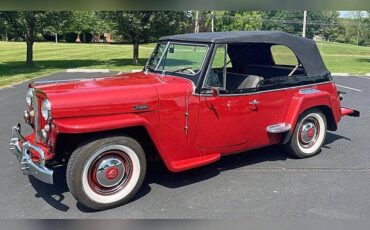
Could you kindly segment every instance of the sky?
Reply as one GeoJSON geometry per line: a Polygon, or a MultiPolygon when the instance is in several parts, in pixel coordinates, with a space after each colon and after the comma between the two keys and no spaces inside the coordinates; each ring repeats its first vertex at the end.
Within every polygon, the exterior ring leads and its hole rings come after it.
{"type": "MultiPolygon", "coordinates": [[[[352,18],[351,12],[353,11],[339,11],[341,19],[342,18],[352,18]]],[[[367,11],[362,11],[364,16],[364,17],[368,17],[370,15],[368,15],[367,11]]]]}

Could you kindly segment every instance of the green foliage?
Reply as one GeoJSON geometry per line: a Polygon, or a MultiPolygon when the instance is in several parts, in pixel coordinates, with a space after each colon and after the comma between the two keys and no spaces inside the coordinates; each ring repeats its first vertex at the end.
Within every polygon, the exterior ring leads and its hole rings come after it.
{"type": "Polygon", "coordinates": [[[155,40],[161,36],[166,35],[185,32],[187,26],[190,22],[189,19],[184,12],[178,11],[116,11],[100,12],[99,15],[101,20],[106,22],[112,30],[124,40],[134,43],[141,43],[155,40]]]}
{"type": "Polygon", "coordinates": [[[152,11],[117,11],[113,12],[102,12],[99,17],[110,24],[112,29],[115,30],[117,35],[121,36],[122,39],[132,43],[134,45],[133,56],[133,63],[136,64],[138,63],[139,54],[138,47],[140,43],[147,42],[158,38],[158,37],[172,33],[182,32],[186,25],[184,21],[185,17],[185,12],[174,12],[152,11]]]}
{"type": "Polygon", "coordinates": [[[47,25],[50,21],[53,16],[53,12],[48,11],[44,12],[40,11],[4,11],[0,13],[0,18],[8,24],[9,31],[17,35],[27,42],[34,42],[35,40],[36,34],[42,32],[47,25]]]}
{"type": "Polygon", "coordinates": [[[27,45],[27,49],[26,64],[33,67],[33,45],[39,33],[43,32],[45,28],[53,22],[58,21],[58,13],[50,11],[4,11],[0,13],[0,18],[6,22],[8,26],[9,31],[14,34],[20,37],[27,45]]]}
{"type": "MultiPolygon", "coordinates": [[[[261,29],[262,24],[262,20],[261,13],[256,11],[214,11],[214,31],[244,31],[257,30],[261,29]]],[[[206,19],[206,24],[210,31],[211,25],[211,16],[206,19]]]]}
{"type": "Polygon", "coordinates": [[[344,30],[345,30],[343,25],[339,24],[340,23],[339,18],[339,12],[335,11],[322,11],[322,25],[320,29],[320,33],[326,41],[335,41],[343,34],[344,30]]]}

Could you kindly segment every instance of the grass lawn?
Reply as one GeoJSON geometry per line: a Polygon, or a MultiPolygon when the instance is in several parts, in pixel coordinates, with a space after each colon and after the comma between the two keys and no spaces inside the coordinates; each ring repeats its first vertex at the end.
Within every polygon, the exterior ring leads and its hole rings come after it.
{"type": "MultiPolygon", "coordinates": [[[[132,65],[132,45],[87,44],[45,43],[35,43],[34,48],[34,53],[35,67],[29,68],[24,65],[25,60],[26,46],[24,42],[0,42],[0,87],[45,75],[53,72],[60,71],[70,68],[82,68],[107,69],[121,71],[129,71],[142,68],[152,51],[154,44],[148,44],[140,45],[140,65],[136,66],[132,65]]],[[[363,47],[345,44],[324,42],[318,42],[318,46],[328,68],[332,72],[346,72],[360,75],[370,72],[370,47],[363,47]]],[[[287,55],[283,51],[278,54],[282,60],[287,55]]]]}
{"type": "Polygon", "coordinates": [[[34,44],[34,57],[35,67],[25,67],[26,51],[26,44],[23,42],[0,42],[0,87],[6,86],[12,84],[26,80],[49,74],[53,72],[62,71],[69,68],[78,68],[107,69],[121,71],[129,71],[137,69],[142,69],[156,44],[146,44],[140,45],[140,62],[138,66],[132,65],[132,45],[87,44],[59,43],[47,43],[43,42],[34,44]]]}

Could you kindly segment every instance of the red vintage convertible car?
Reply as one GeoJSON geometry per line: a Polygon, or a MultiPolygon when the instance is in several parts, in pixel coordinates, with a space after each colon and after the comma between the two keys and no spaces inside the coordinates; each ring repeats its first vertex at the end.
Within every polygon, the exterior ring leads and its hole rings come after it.
{"type": "Polygon", "coordinates": [[[26,96],[28,107],[24,113],[25,121],[35,130],[31,135],[22,136],[20,124],[12,128],[11,150],[19,159],[22,172],[47,183],[53,183],[53,167],[67,164],[66,180],[73,196],[85,206],[99,210],[127,203],[139,189],[144,180],[148,159],[158,156],[170,171],[177,172],[205,165],[217,161],[222,156],[276,144],[283,144],[289,153],[299,158],[311,157],[319,153],[325,139],[327,130],[336,130],[343,115],[359,116],[359,111],[340,107],[341,98],[313,40],[275,31],[259,31],[255,32],[222,32],[175,35],[161,38],[142,72],[101,78],[60,81],[38,82],[30,84],[26,96]]]}

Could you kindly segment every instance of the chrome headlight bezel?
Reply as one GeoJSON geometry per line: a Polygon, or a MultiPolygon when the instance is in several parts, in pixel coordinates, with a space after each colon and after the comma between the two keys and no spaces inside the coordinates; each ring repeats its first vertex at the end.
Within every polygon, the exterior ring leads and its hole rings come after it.
{"type": "Polygon", "coordinates": [[[44,121],[49,121],[51,118],[51,104],[49,100],[48,99],[44,99],[42,102],[41,109],[41,113],[43,117],[46,120],[44,121]]]}
{"type": "Polygon", "coordinates": [[[26,96],[26,101],[29,107],[30,106],[32,105],[32,101],[34,92],[33,88],[29,88],[27,91],[26,96]]]}

